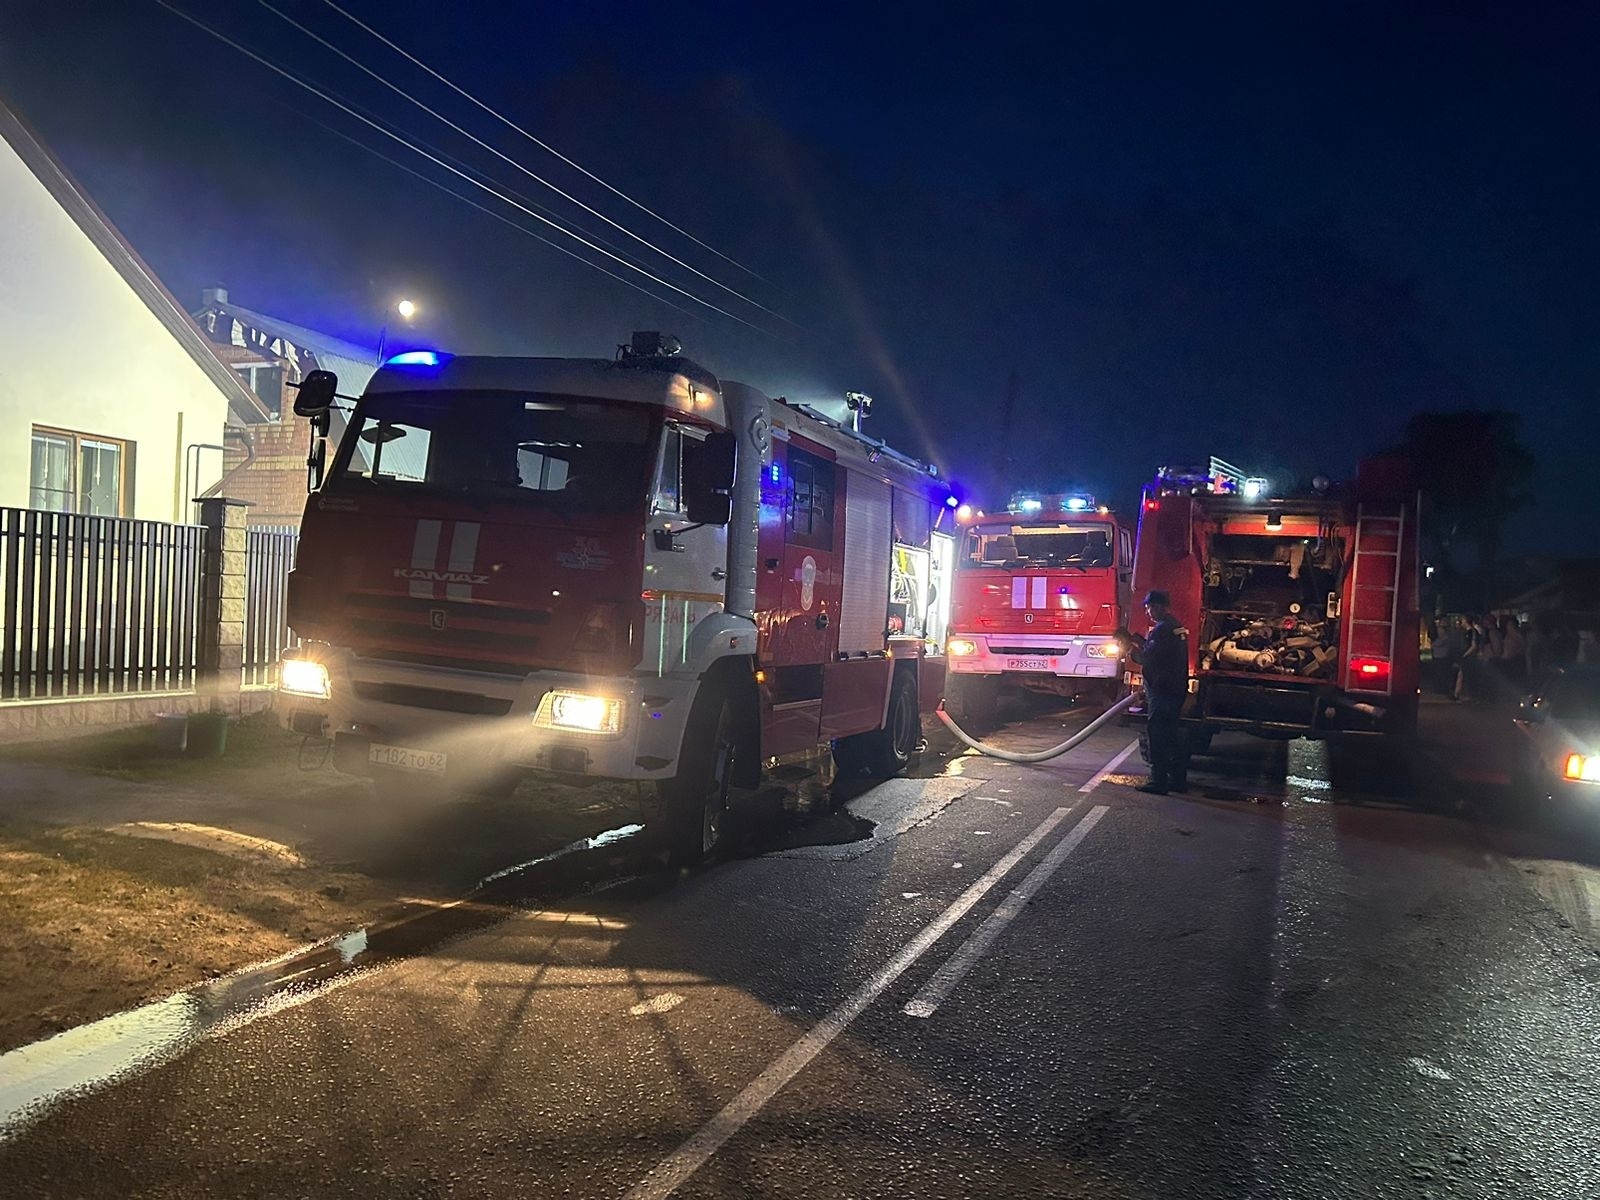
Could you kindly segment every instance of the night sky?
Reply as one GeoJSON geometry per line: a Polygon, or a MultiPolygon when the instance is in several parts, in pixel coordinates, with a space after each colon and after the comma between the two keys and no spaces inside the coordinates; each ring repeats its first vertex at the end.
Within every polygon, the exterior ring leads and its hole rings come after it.
{"type": "Polygon", "coordinates": [[[612,241],[663,277],[762,328],[754,330],[669,291],[679,313],[456,201],[318,126],[321,121],[531,227],[535,224],[147,1],[0,2],[0,87],[185,303],[220,281],[238,303],[374,344],[387,302],[408,294],[425,306],[418,337],[457,351],[609,355],[632,328],[667,328],[712,370],[799,400],[864,389],[879,400],[870,428],[981,487],[1001,459],[996,417],[1012,370],[1018,379],[1015,483],[1086,486],[1125,502],[1158,462],[1223,456],[1259,474],[1348,473],[1359,455],[1396,441],[1410,412],[1476,406],[1514,409],[1541,464],[1536,504],[1507,531],[1506,552],[1600,553],[1596,482],[1600,239],[1594,215],[1600,119],[1594,76],[1599,20],[1585,5],[1047,5],[508,4],[341,0],[346,8],[564,153],[754,272],[707,253],[538,150],[314,0],[273,0],[281,9],[547,179],[778,315],[774,317],[642,248],[442,126],[251,0],[173,0],[234,39],[612,241]]]}

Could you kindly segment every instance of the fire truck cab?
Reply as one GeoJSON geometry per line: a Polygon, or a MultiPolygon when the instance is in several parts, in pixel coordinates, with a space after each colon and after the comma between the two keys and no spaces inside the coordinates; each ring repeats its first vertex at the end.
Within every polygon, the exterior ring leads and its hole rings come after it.
{"type": "MultiPolygon", "coordinates": [[[[1265,479],[1249,477],[1215,458],[1206,469],[1163,468],[1143,492],[1134,580],[1134,592],[1168,591],[1176,618],[1188,633],[1191,678],[1184,716],[1193,748],[1204,748],[1215,731],[1237,730],[1264,737],[1356,740],[1406,734],[1414,730],[1419,700],[1417,502],[1401,463],[1381,458],[1362,463],[1354,483],[1340,487],[1320,477],[1304,494],[1281,494],[1265,479]]],[[[1149,629],[1143,614],[1132,624],[1135,632],[1149,629]]],[[[1137,669],[1128,670],[1127,681],[1138,685],[1137,669]]]]}
{"type": "MultiPolygon", "coordinates": [[[[642,333],[613,360],[403,355],[378,371],[354,405],[327,474],[308,501],[289,593],[289,621],[305,645],[283,664],[278,710],[290,728],[330,739],[340,769],[385,780],[457,781],[528,772],[657,783],[676,850],[692,860],[716,849],[732,788],[755,787],[765,766],[830,750],[841,770],[888,776],[904,768],[921,745],[920,716],[943,689],[944,583],[954,506],[937,472],[861,432],[850,416],[787,403],[717,376],[676,354],[676,340],[642,333]]],[[[296,408],[331,425],[332,377],[320,379],[296,408]]]]}
{"type": "Polygon", "coordinates": [[[1112,635],[1126,623],[1133,561],[1131,534],[1116,514],[1084,494],[1015,496],[1005,513],[971,515],[965,522],[955,575],[955,592],[948,649],[947,708],[960,720],[991,721],[1000,687],[1007,685],[1064,696],[1116,691],[1121,668],[1121,648],[1112,635]]]}

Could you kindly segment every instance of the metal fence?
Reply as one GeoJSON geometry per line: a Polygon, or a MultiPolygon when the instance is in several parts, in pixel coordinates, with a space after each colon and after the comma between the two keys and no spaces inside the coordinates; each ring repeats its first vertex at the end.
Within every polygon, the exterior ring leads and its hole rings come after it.
{"type": "Polygon", "coordinates": [[[247,533],[247,600],[244,636],[243,679],[245,684],[270,684],[275,681],[277,664],[283,651],[299,644],[287,624],[286,607],[287,576],[293,564],[299,532],[292,527],[250,527],[247,533]]]}
{"type": "Polygon", "coordinates": [[[21,700],[189,689],[195,683],[204,531],[203,527],[0,507],[0,698],[21,700]]]}

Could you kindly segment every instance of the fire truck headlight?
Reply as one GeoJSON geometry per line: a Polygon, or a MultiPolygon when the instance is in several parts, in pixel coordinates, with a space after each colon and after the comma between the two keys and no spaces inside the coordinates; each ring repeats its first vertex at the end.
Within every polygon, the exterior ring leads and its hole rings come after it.
{"type": "Polygon", "coordinates": [[[1566,780],[1600,784],[1600,757],[1573,752],[1566,756],[1563,773],[1566,780]]]}
{"type": "Polygon", "coordinates": [[[1103,644],[1091,644],[1086,649],[1087,656],[1095,658],[1118,658],[1121,653],[1121,646],[1115,642],[1108,642],[1103,644]]]}
{"type": "Polygon", "coordinates": [[[946,650],[949,657],[967,657],[975,655],[978,651],[977,644],[971,640],[958,638],[950,638],[947,643],[946,650]]]}
{"type": "Polygon", "coordinates": [[[321,663],[303,659],[283,659],[280,665],[280,690],[288,694],[326,700],[331,696],[330,677],[327,668],[321,663]]]}
{"type": "Polygon", "coordinates": [[[622,705],[621,699],[555,689],[542,697],[533,719],[534,727],[585,733],[612,734],[620,732],[622,705]]]}

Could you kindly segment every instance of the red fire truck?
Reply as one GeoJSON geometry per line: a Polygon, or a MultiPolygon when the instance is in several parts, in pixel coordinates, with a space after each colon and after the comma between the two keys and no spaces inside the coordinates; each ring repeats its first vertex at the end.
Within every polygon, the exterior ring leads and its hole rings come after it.
{"type": "Polygon", "coordinates": [[[947,706],[957,720],[991,721],[1000,688],[1005,684],[1068,697],[1098,691],[1109,697],[1116,690],[1121,669],[1120,646],[1110,635],[1126,624],[1133,559],[1130,532],[1116,515],[1087,495],[1016,495],[1006,512],[965,519],[956,572],[948,649],[947,706]]]}
{"type": "MultiPolygon", "coordinates": [[[[1304,495],[1279,495],[1265,479],[1248,477],[1215,459],[1207,469],[1164,468],[1143,493],[1133,591],[1167,590],[1177,620],[1188,630],[1191,697],[1183,712],[1192,747],[1203,748],[1216,731],[1233,729],[1273,738],[1358,739],[1410,733],[1416,725],[1419,675],[1418,540],[1416,497],[1402,464],[1389,458],[1363,462],[1353,484],[1338,488],[1322,478],[1304,495]]],[[[1141,614],[1133,630],[1147,630],[1150,622],[1141,614]]],[[[1128,683],[1138,684],[1137,670],[1128,671],[1128,683]]]]}
{"type": "MultiPolygon", "coordinates": [[[[354,406],[326,471],[320,443],[289,594],[289,622],[306,644],[282,665],[279,711],[290,728],[330,739],[339,768],[390,782],[421,779],[444,784],[492,771],[657,782],[679,856],[696,859],[716,849],[731,789],[755,786],[764,766],[830,748],[840,770],[887,775],[905,768],[920,745],[920,714],[936,704],[943,686],[942,570],[949,571],[953,503],[936,472],[858,430],[867,398],[854,396],[855,417],[775,400],[678,357],[676,339],[641,333],[613,359],[455,357],[423,351],[397,356],[376,373],[354,406]]],[[[297,404],[326,438],[336,405],[334,377],[319,371],[303,383],[297,404]]]]}

